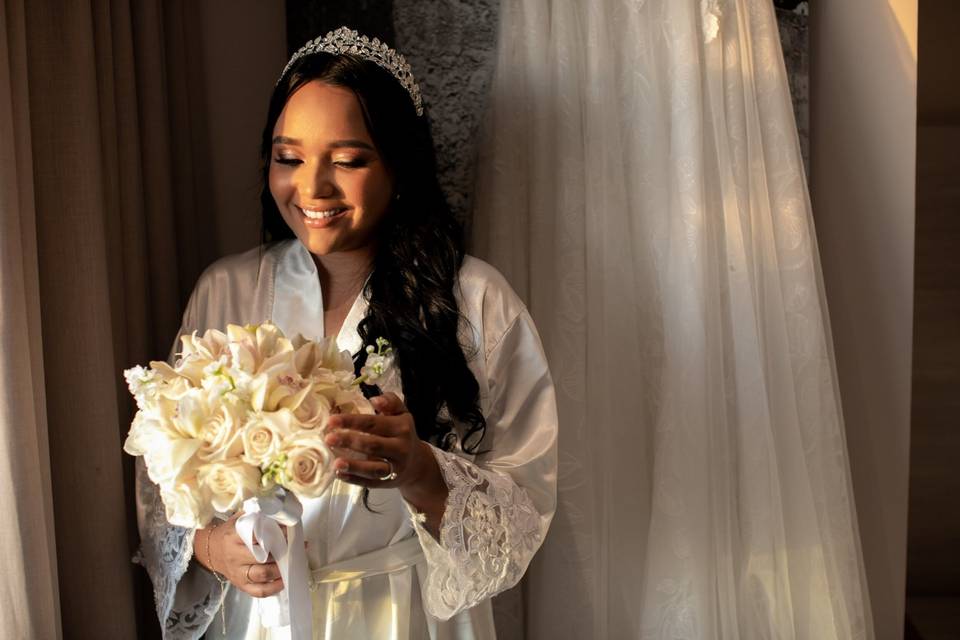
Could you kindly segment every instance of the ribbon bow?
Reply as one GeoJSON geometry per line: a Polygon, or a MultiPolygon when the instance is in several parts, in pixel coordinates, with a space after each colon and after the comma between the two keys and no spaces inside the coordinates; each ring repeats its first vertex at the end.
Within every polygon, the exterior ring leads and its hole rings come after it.
{"type": "Polygon", "coordinates": [[[309,569],[306,555],[302,522],[302,506],[294,494],[288,492],[282,498],[275,496],[256,497],[246,500],[243,504],[244,513],[236,522],[237,533],[258,562],[263,564],[271,554],[278,565],[285,586],[278,596],[279,609],[275,626],[290,626],[291,640],[312,640],[312,613],[308,579],[309,569]],[[280,525],[287,526],[287,536],[285,537],[280,525]]]}

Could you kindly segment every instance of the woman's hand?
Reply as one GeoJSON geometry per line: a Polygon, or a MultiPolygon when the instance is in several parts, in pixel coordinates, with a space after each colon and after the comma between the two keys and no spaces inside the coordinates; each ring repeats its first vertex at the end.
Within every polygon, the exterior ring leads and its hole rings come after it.
{"type": "Polygon", "coordinates": [[[236,532],[235,523],[242,513],[238,512],[226,521],[216,526],[197,530],[194,540],[194,557],[207,569],[219,573],[240,590],[254,597],[260,598],[274,595],[283,589],[283,582],[276,562],[258,563],[236,532]]]}
{"type": "Polygon", "coordinates": [[[418,438],[413,417],[396,394],[390,393],[370,398],[377,415],[350,414],[330,416],[324,441],[333,448],[364,454],[366,458],[360,459],[342,456],[336,458],[333,467],[338,477],[344,481],[371,488],[398,487],[404,498],[419,511],[427,515],[427,529],[436,535],[445,507],[447,488],[433,453],[428,445],[418,438]]]}

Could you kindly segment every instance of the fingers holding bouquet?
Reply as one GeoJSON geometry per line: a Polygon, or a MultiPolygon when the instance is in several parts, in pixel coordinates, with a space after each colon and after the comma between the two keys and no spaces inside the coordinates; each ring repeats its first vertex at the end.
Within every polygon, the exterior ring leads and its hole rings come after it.
{"type": "Polygon", "coordinates": [[[401,399],[394,392],[370,398],[376,414],[333,415],[329,419],[324,440],[337,456],[333,464],[334,471],[341,480],[370,488],[402,487],[417,482],[427,455],[431,460],[433,456],[426,444],[418,438],[413,417],[401,399]]]}
{"type": "Polygon", "coordinates": [[[254,597],[261,598],[274,595],[282,591],[284,586],[278,565],[273,561],[259,563],[243,542],[236,530],[236,520],[242,513],[238,512],[222,523],[198,530],[194,547],[197,559],[208,569],[221,575],[240,590],[254,597]]]}

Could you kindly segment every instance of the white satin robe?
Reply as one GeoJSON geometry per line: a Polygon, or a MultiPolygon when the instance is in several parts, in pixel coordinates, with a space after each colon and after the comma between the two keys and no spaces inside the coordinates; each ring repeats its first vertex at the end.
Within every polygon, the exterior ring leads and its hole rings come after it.
{"type": "MultiPolygon", "coordinates": [[[[458,304],[467,321],[461,330],[461,340],[480,389],[480,404],[488,429],[475,457],[457,448],[453,454],[433,449],[450,491],[438,541],[427,532],[397,489],[372,489],[369,497],[373,513],[362,505],[359,487],[335,480],[329,495],[304,503],[304,526],[311,570],[351,561],[360,556],[363,569],[386,563],[400,569],[367,577],[323,583],[313,592],[314,638],[398,639],[495,638],[490,596],[515,585],[542,542],[555,510],[557,417],[554,390],[540,340],[526,308],[503,278],[492,266],[468,255],[459,274],[458,304]],[[405,540],[387,551],[393,558],[363,556],[405,540]]],[[[287,335],[323,336],[322,292],[313,259],[300,241],[292,240],[220,259],[201,275],[185,312],[181,332],[273,320],[287,335]]],[[[138,514],[142,543],[138,559],[147,568],[154,583],[158,614],[167,638],[197,638],[209,627],[208,638],[289,638],[287,627],[271,627],[262,602],[228,586],[223,612],[218,612],[222,590],[211,574],[191,560],[193,532],[166,524],[155,486],[146,477],[142,463],[138,465],[138,514]],[[222,634],[221,618],[226,617],[226,636],[222,634]]],[[[337,337],[338,346],[355,354],[362,346],[356,329],[368,306],[361,294],[354,303],[337,337]]]]}

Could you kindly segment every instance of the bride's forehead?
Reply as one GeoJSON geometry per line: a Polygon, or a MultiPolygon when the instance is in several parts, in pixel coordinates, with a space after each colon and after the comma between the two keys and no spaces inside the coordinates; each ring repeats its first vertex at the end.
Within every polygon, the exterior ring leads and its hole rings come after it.
{"type": "Polygon", "coordinates": [[[306,84],[296,90],[288,99],[274,129],[275,135],[297,133],[298,137],[312,134],[324,136],[328,135],[337,137],[347,134],[354,136],[361,134],[367,138],[366,126],[361,108],[356,96],[350,89],[314,81],[306,84]]]}

